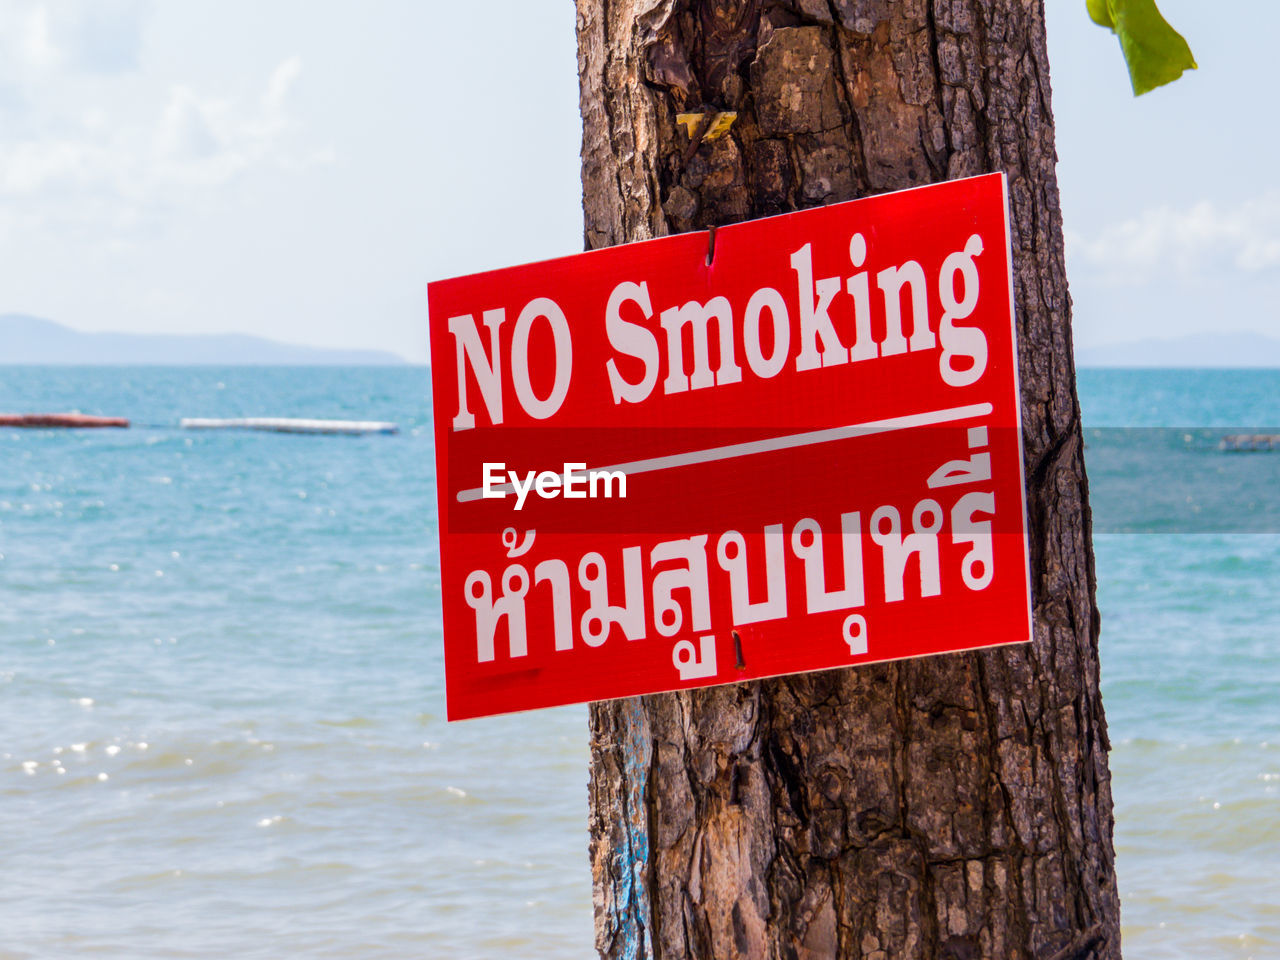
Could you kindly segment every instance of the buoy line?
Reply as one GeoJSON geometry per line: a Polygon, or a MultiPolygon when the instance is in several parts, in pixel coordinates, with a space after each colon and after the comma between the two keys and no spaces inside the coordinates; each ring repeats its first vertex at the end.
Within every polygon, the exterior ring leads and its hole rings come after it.
{"type": "Polygon", "coordinates": [[[181,429],[211,430],[215,429],[238,430],[251,430],[286,433],[358,435],[369,434],[393,434],[398,432],[398,425],[392,422],[288,418],[183,418],[180,422],[181,429]]]}

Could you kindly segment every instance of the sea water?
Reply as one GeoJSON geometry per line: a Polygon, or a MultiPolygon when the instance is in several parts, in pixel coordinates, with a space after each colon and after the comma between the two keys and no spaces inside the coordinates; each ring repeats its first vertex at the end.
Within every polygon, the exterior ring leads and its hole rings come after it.
{"type": "Polygon", "coordinates": [[[1116,850],[1125,957],[1134,960],[1280,958],[1280,452],[1230,453],[1217,449],[1222,435],[1242,432],[1280,434],[1280,370],[1084,370],[1079,378],[1095,529],[1103,700],[1111,737],[1116,850]]]}
{"type": "MultiPolygon", "coordinates": [[[[418,368],[8,368],[0,368],[0,410],[69,410],[131,417],[131,431],[0,431],[0,957],[591,957],[591,887],[586,855],[586,719],[582,706],[445,725],[428,372],[418,368]],[[401,424],[398,436],[330,437],[178,430],[179,417],[260,415],[389,420],[401,424]]],[[[1222,433],[1280,431],[1280,371],[1083,371],[1080,383],[1095,515],[1104,698],[1112,737],[1117,857],[1128,958],[1275,957],[1280,951],[1280,453],[1222,454],[1215,444],[1222,433]]]]}

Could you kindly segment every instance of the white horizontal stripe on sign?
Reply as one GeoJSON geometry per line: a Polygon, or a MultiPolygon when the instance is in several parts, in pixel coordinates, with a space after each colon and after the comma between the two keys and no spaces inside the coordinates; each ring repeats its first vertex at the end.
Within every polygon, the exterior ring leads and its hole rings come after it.
{"type": "MultiPolygon", "coordinates": [[[[592,471],[615,471],[629,475],[742,457],[863,436],[959,421],[990,415],[994,409],[991,403],[980,403],[789,435],[757,441],[752,441],[601,467],[589,467],[584,471],[576,471],[575,476],[592,471]]],[[[462,490],[455,497],[460,504],[483,499],[483,487],[462,490]]],[[[508,483],[491,487],[495,493],[514,493],[512,485],[508,483]]]]}

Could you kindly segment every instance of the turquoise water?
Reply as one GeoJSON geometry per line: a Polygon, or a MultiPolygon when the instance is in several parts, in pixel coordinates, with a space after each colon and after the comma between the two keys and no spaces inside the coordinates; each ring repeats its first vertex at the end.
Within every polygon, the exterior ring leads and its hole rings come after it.
{"type": "Polygon", "coordinates": [[[1145,532],[1096,534],[1103,693],[1113,747],[1111,757],[1125,957],[1145,960],[1280,958],[1280,628],[1280,453],[1220,454],[1214,444],[1224,432],[1280,432],[1280,371],[1083,371],[1079,377],[1086,433],[1086,456],[1098,530],[1145,532]]]}
{"type": "MultiPolygon", "coordinates": [[[[0,957],[590,957],[591,891],[586,856],[586,730],[581,706],[446,726],[444,719],[427,373],[418,369],[0,369],[0,410],[70,409],[132,417],[130,432],[0,431],[0,957]],[[398,421],[399,436],[361,438],[177,431],[179,416],[336,416],[398,421]]],[[[1235,427],[1280,429],[1280,371],[1085,371],[1081,378],[1096,515],[1104,690],[1113,743],[1118,855],[1127,958],[1280,957],[1280,598],[1280,454],[1219,454],[1215,438],[1235,427]]]]}

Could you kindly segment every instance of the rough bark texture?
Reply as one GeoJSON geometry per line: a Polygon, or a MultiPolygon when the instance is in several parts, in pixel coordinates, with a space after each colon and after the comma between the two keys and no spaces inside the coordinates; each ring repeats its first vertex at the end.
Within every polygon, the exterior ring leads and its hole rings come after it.
{"type": "Polygon", "coordinates": [[[1078,960],[1119,957],[1119,905],[1114,879],[1108,745],[1098,686],[1098,621],[1078,404],[1075,389],[1041,0],[577,0],[586,245],[595,248],[990,171],[1005,170],[1009,180],[1035,610],[1033,644],[600,704],[592,708],[591,844],[598,949],[605,958],[822,957],[1078,960]],[[739,111],[729,135],[693,146],[674,114],[702,106],[739,111]]]}

